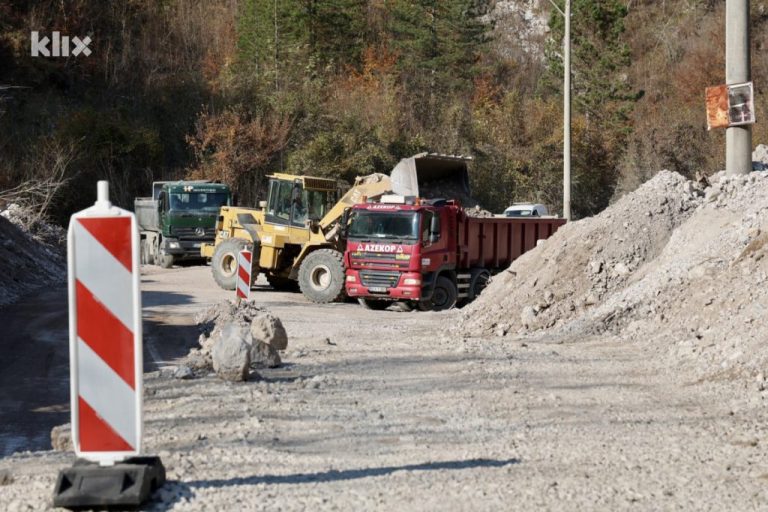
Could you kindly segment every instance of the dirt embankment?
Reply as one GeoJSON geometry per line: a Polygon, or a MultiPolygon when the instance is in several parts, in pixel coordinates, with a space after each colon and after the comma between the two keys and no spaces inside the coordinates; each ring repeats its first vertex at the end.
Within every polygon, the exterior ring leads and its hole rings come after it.
{"type": "Polygon", "coordinates": [[[761,322],[768,306],[768,292],[765,287],[768,272],[768,172],[754,172],[746,176],[728,177],[721,173],[711,177],[711,185],[688,181],[679,175],[664,171],[599,215],[567,225],[540,247],[524,255],[497,277],[477,301],[463,311],[455,330],[466,336],[522,334],[536,332],[572,337],[609,332],[631,342],[645,343],[700,376],[726,372],[757,379],[762,387],[768,352],[761,343],[768,335],[768,327],[761,322]]]}
{"type": "Polygon", "coordinates": [[[38,220],[22,207],[13,204],[0,212],[0,306],[8,305],[35,288],[63,282],[66,278],[66,263],[65,254],[66,232],[63,228],[38,220]]]}

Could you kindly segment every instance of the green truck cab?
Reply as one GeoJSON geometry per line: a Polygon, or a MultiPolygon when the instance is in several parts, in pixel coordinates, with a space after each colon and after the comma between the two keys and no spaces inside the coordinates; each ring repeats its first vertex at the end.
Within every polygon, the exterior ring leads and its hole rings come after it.
{"type": "Polygon", "coordinates": [[[152,197],[135,198],[134,206],[141,239],[140,246],[141,263],[146,264],[155,264],[168,269],[181,259],[201,259],[200,248],[202,244],[214,242],[216,221],[221,206],[231,206],[231,191],[227,185],[205,181],[177,181],[173,182],[154,182],[152,188],[152,197]]]}

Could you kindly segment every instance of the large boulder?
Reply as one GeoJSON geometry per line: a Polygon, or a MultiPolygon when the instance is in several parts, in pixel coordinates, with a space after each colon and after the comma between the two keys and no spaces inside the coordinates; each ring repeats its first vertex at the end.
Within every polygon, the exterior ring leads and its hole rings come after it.
{"type": "Polygon", "coordinates": [[[258,342],[268,345],[277,350],[286,350],[288,342],[287,333],[280,319],[270,313],[265,311],[260,311],[252,318],[250,330],[254,345],[258,344],[258,342]]]}
{"type": "Polygon", "coordinates": [[[250,362],[250,342],[249,324],[241,322],[231,322],[223,327],[220,339],[213,345],[211,353],[213,369],[220,378],[231,381],[245,381],[248,377],[250,362]]]}

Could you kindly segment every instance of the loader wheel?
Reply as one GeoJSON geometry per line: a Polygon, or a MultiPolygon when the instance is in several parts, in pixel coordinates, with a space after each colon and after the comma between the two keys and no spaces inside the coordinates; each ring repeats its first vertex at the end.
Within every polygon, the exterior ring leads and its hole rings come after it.
{"type": "Polygon", "coordinates": [[[237,279],[237,260],[239,252],[245,248],[247,244],[246,240],[238,239],[230,239],[221,243],[215,248],[211,263],[213,277],[216,283],[224,290],[235,290],[237,279]]]}
{"type": "Polygon", "coordinates": [[[423,311],[441,311],[451,309],[456,305],[458,296],[458,290],[452,280],[444,276],[437,277],[437,279],[432,296],[429,300],[423,300],[419,302],[419,308],[423,311]]]}
{"type": "Polygon", "coordinates": [[[392,301],[373,299],[358,298],[358,303],[367,309],[372,310],[384,310],[388,308],[393,302],[392,301]]]}
{"type": "Polygon", "coordinates": [[[274,290],[279,291],[292,292],[299,291],[299,287],[298,282],[292,279],[283,277],[271,276],[267,276],[267,280],[270,285],[274,290]]]}
{"type": "Polygon", "coordinates": [[[310,301],[317,303],[328,303],[340,300],[344,297],[344,284],[345,276],[342,253],[333,249],[318,249],[308,255],[301,264],[299,271],[299,285],[302,292],[310,301]]]}

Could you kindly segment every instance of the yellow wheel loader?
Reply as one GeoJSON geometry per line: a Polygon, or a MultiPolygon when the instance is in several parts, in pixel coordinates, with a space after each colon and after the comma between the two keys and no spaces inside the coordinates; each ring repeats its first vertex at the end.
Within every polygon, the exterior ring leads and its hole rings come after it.
{"type": "Polygon", "coordinates": [[[345,192],[336,180],[277,173],[269,176],[267,200],[260,202],[260,208],[222,207],[216,225],[216,236],[214,244],[203,244],[200,251],[203,257],[210,258],[214,280],[223,289],[234,290],[236,285],[237,253],[246,247],[254,252],[252,279],[263,273],[272,287],[278,290],[300,290],[310,300],[319,304],[343,299],[345,273],[343,259],[344,245],[342,224],[345,210],[367,199],[373,200],[385,194],[394,192],[400,195],[419,196],[419,188],[427,181],[451,182],[468,194],[467,158],[423,153],[401,161],[390,176],[375,174],[357,178],[354,185],[345,192]]]}

